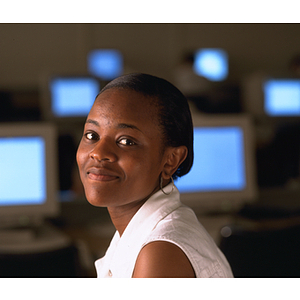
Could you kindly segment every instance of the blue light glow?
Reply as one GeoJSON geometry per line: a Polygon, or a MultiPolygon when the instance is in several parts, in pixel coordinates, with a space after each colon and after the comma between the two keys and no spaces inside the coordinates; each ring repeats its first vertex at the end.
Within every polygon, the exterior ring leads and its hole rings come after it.
{"type": "Polygon", "coordinates": [[[46,174],[45,141],[40,137],[16,137],[12,138],[2,137],[0,141],[0,205],[19,205],[42,204],[46,199],[46,174]]]}
{"type": "Polygon", "coordinates": [[[195,73],[200,76],[202,76],[212,81],[221,81],[227,78],[228,74],[228,58],[227,54],[224,50],[218,49],[211,49],[202,49],[198,50],[195,54],[195,59],[193,68],[195,73]]]}
{"type": "Polygon", "coordinates": [[[300,116],[300,80],[294,79],[273,79],[265,82],[263,87],[264,91],[264,105],[265,111],[268,115],[273,116],[300,116]]]}
{"type": "Polygon", "coordinates": [[[97,95],[100,91],[100,85],[96,80],[92,78],[78,77],[72,78],[57,78],[52,80],[50,84],[51,98],[52,110],[55,116],[60,117],[66,117],[87,116],[92,106],[97,95]]]}
{"type": "Polygon", "coordinates": [[[123,57],[120,51],[113,49],[98,49],[90,52],[87,59],[88,63],[88,69],[90,73],[104,80],[111,80],[123,74],[123,57]]]}

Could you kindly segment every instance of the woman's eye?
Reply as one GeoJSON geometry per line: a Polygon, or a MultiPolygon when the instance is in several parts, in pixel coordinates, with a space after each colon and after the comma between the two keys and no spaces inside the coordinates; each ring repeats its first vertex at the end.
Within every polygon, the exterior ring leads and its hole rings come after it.
{"type": "Polygon", "coordinates": [[[85,134],[86,139],[90,140],[94,140],[98,139],[98,138],[97,134],[96,134],[92,132],[89,132],[85,134]]]}
{"type": "Polygon", "coordinates": [[[136,143],[131,140],[127,138],[123,138],[119,140],[118,143],[125,146],[131,146],[136,145],[134,144],[136,143]]]}

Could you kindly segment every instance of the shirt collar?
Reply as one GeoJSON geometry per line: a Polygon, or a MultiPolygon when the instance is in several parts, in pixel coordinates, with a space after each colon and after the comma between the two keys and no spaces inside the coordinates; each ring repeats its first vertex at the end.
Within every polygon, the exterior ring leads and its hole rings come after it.
{"type": "MultiPolygon", "coordinates": [[[[169,214],[181,205],[180,196],[178,189],[175,186],[170,195],[166,195],[160,190],[150,197],[143,205],[133,217],[127,226],[121,237],[118,239],[111,268],[112,273],[120,272],[125,273],[118,276],[122,277],[129,273],[132,274],[134,266],[129,261],[135,261],[138,254],[145,240],[158,223],[169,214]],[[127,270],[129,266],[131,269],[127,270]]],[[[172,182],[163,189],[168,193],[172,188],[172,182]]],[[[118,237],[118,232],[115,233],[118,237]]]]}

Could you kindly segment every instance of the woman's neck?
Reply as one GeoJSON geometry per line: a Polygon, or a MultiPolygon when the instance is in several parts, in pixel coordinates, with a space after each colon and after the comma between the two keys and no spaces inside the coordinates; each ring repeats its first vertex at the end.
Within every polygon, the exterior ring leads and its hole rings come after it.
{"type": "Polygon", "coordinates": [[[140,208],[147,200],[148,199],[133,203],[131,203],[126,205],[115,207],[108,207],[108,211],[113,224],[116,229],[121,237],[122,235],[130,221],[140,208]]]}
{"type": "Polygon", "coordinates": [[[114,226],[119,233],[121,237],[126,228],[129,223],[133,217],[146,201],[155,193],[160,189],[160,187],[156,187],[154,191],[147,197],[145,199],[136,201],[120,206],[112,206],[107,208],[111,219],[114,226]]]}

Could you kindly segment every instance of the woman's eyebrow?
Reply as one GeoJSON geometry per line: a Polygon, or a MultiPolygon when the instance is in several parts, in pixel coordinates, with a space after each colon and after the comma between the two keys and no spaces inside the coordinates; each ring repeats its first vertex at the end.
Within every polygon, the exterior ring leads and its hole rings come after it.
{"type": "Polygon", "coordinates": [[[100,127],[100,125],[96,120],[88,119],[87,118],[86,123],[88,123],[93,124],[99,127],[100,127]]]}
{"type": "MultiPolygon", "coordinates": [[[[126,128],[137,130],[141,132],[143,132],[136,126],[131,124],[123,123],[119,123],[117,126],[117,128],[122,129],[128,129],[126,128]]],[[[100,125],[98,121],[91,119],[87,119],[86,122],[87,123],[97,125],[95,126],[100,127],[100,125]]]]}
{"type": "Polygon", "coordinates": [[[122,129],[123,128],[127,129],[126,128],[137,130],[141,132],[142,132],[139,128],[134,125],[130,124],[123,123],[119,123],[117,127],[122,129]]]}

